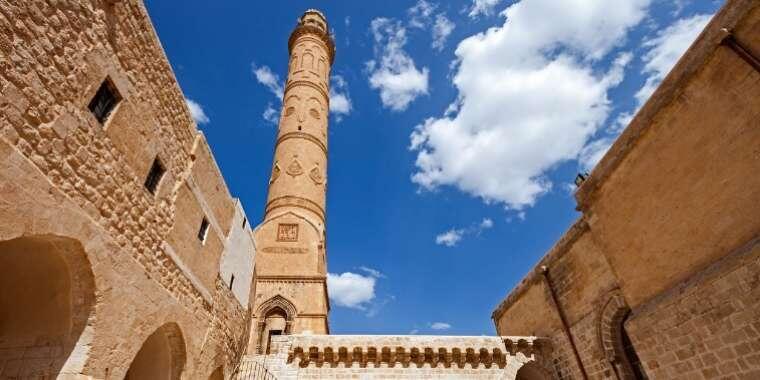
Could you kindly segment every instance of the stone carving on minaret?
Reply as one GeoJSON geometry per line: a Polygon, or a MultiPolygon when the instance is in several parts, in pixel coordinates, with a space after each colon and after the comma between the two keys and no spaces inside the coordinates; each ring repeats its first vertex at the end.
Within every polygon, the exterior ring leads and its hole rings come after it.
{"type": "Polygon", "coordinates": [[[309,173],[310,178],[312,179],[315,184],[319,185],[323,183],[324,179],[321,171],[318,164],[315,163],[315,164],[309,173]]]}
{"type": "Polygon", "coordinates": [[[295,156],[294,154],[292,162],[288,165],[286,172],[290,175],[290,176],[295,177],[300,175],[303,174],[303,169],[302,165],[298,159],[296,154],[295,156]]]}

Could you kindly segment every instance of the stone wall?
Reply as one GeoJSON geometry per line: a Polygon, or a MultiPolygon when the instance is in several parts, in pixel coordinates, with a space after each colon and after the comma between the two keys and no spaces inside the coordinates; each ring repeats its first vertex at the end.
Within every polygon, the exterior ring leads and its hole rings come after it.
{"type": "Polygon", "coordinates": [[[757,56],[760,51],[760,39],[755,31],[760,27],[760,4],[752,1],[730,0],[718,13],[577,191],[578,209],[584,214],[496,309],[493,316],[499,335],[526,334],[549,337],[553,344],[551,369],[557,378],[594,379],[633,378],[632,353],[625,354],[625,331],[645,373],[651,378],[757,378],[760,365],[758,293],[760,289],[757,273],[760,227],[760,179],[757,175],[760,108],[760,73],[725,42],[725,29],[732,31],[732,38],[757,56]],[[569,338],[559,314],[565,317],[569,330],[569,338]]]}
{"type": "MultiPolygon", "coordinates": [[[[52,361],[8,347],[0,337],[0,376],[27,376],[59,373],[97,378],[123,377],[143,343],[154,331],[168,331],[186,359],[183,376],[202,379],[220,367],[228,368],[239,355],[240,337],[246,335],[247,304],[239,302],[248,298],[249,285],[237,289],[235,295],[219,277],[220,263],[235,216],[235,200],[230,196],[204,137],[196,128],[143,4],[140,0],[51,2],[50,1],[0,2],[0,206],[0,241],[19,239],[69,239],[84,247],[78,257],[94,280],[83,294],[96,300],[91,308],[80,305],[72,291],[72,313],[85,315],[86,325],[65,337],[71,345],[36,336],[36,342],[58,353],[60,360],[52,361]],[[109,81],[121,99],[102,125],[87,107],[103,81],[109,81]],[[143,184],[155,158],[167,169],[153,195],[143,184]],[[203,216],[211,222],[207,239],[202,242],[196,237],[203,216]]],[[[226,253],[240,263],[254,256],[247,244],[226,253]]],[[[252,262],[248,261],[240,280],[250,277],[252,262]]]]}

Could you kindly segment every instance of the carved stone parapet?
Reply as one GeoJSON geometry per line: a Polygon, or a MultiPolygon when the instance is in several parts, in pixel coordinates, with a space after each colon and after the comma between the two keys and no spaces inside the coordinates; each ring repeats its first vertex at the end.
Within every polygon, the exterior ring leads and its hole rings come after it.
{"type": "Polygon", "coordinates": [[[539,348],[533,345],[539,342],[533,337],[494,337],[490,338],[470,337],[415,337],[399,339],[394,337],[366,337],[338,336],[304,336],[291,336],[292,343],[288,357],[288,363],[297,363],[303,368],[314,366],[377,368],[385,367],[422,368],[449,368],[455,366],[461,369],[504,369],[508,362],[508,356],[514,356],[519,353],[526,357],[533,357],[534,353],[539,352],[539,348]]]}

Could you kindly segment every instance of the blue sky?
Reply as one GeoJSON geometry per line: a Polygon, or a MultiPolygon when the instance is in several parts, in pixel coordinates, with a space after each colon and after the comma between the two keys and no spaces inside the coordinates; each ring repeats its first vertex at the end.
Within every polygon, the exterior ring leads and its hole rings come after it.
{"type": "Polygon", "coordinates": [[[148,11],[200,129],[205,133],[232,194],[240,198],[252,223],[262,217],[271,165],[279,103],[276,93],[287,72],[287,38],[299,15],[310,7],[325,12],[336,40],[330,132],[328,212],[328,263],[332,308],[330,318],[332,333],[494,335],[490,313],[577,217],[570,185],[577,172],[590,169],[722,3],[718,1],[602,0],[508,0],[418,1],[223,1],[188,0],[181,3],[145,0],[148,11]]]}

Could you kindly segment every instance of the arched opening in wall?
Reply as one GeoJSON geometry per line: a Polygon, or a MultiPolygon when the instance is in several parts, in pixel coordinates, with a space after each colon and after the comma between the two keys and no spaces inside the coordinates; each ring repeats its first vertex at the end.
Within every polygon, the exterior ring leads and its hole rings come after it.
{"type": "Polygon", "coordinates": [[[280,295],[276,295],[260,305],[257,309],[256,313],[257,317],[256,330],[256,348],[255,352],[259,354],[268,354],[272,353],[271,341],[274,336],[283,335],[287,335],[291,333],[293,321],[296,315],[296,309],[293,303],[280,295]]]}
{"type": "Polygon", "coordinates": [[[630,315],[630,309],[622,319],[619,327],[621,339],[622,351],[632,374],[634,379],[638,380],[643,379],[647,379],[646,373],[643,368],[641,361],[637,353],[625,328],[625,323],[630,315]]]}
{"type": "Polygon", "coordinates": [[[271,341],[273,336],[277,336],[285,334],[287,325],[287,313],[282,309],[278,307],[269,311],[269,312],[264,319],[264,335],[267,337],[265,354],[271,354],[271,341]]]}
{"type": "Polygon", "coordinates": [[[530,362],[525,364],[517,371],[515,379],[518,380],[550,380],[551,378],[544,369],[534,362],[530,362]]]}
{"type": "Polygon", "coordinates": [[[163,380],[179,380],[185,364],[185,347],[183,338],[179,327],[174,323],[169,323],[164,325],[152,333],[144,342],[132,362],[127,372],[125,379],[130,380],[148,379],[163,380]]]}
{"type": "Polygon", "coordinates": [[[224,380],[224,370],[222,366],[218,366],[212,373],[209,377],[209,380],[224,380]]]}
{"type": "Polygon", "coordinates": [[[93,274],[82,245],[73,239],[49,235],[41,235],[14,239],[0,242],[0,352],[4,353],[0,359],[0,378],[56,377],[67,366],[67,370],[73,371],[80,370],[86,359],[86,354],[74,360],[68,360],[80,339],[93,310],[94,290],[93,274]]]}
{"type": "Polygon", "coordinates": [[[616,378],[621,379],[629,379],[642,380],[648,378],[626,328],[625,324],[631,314],[631,311],[620,294],[614,294],[610,298],[600,314],[599,333],[600,344],[612,369],[615,373],[616,378]]]}

